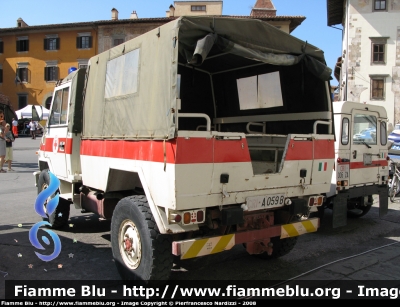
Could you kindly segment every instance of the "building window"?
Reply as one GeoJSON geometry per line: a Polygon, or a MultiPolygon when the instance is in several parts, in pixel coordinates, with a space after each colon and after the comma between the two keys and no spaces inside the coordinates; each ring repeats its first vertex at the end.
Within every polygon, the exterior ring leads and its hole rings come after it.
{"type": "Polygon", "coordinates": [[[26,94],[18,94],[18,109],[21,109],[27,106],[28,104],[28,95],[26,94]]]}
{"type": "Polygon", "coordinates": [[[373,42],[372,47],[372,62],[375,63],[385,63],[384,58],[385,52],[384,54],[385,46],[384,44],[374,44],[373,42]]]}
{"type": "Polygon", "coordinates": [[[0,53],[1,55],[4,51],[3,50],[3,42],[0,38],[0,53]]]}
{"type": "Polygon", "coordinates": [[[45,77],[45,81],[57,81],[58,79],[58,67],[56,66],[49,66],[45,67],[45,72],[44,70],[45,77]]]}
{"type": "Polygon", "coordinates": [[[384,89],[385,79],[384,77],[371,77],[371,100],[381,100],[385,99],[385,93],[384,89]]]}
{"type": "Polygon", "coordinates": [[[206,11],[206,6],[204,5],[192,5],[191,7],[191,11],[206,11]]]}
{"type": "Polygon", "coordinates": [[[386,6],[387,0],[374,0],[374,11],[386,11],[387,5],[386,6]]]}
{"type": "Polygon", "coordinates": [[[82,69],[80,68],[86,69],[88,66],[88,59],[80,59],[76,60],[78,61],[78,69],[82,69]]]}
{"type": "Polygon", "coordinates": [[[19,52],[24,52],[29,51],[29,42],[28,37],[17,37],[16,46],[16,51],[19,52]]]}
{"type": "Polygon", "coordinates": [[[371,64],[385,64],[386,62],[386,49],[387,41],[388,37],[370,37],[371,43],[371,64]]]}
{"type": "Polygon", "coordinates": [[[77,49],[88,49],[92,47],[92,35],[91,37],[90,33],[78,33],[78,37],[76,39],[76,45],[77,49]]]}
{"type": "Polygon", "coordinates": [[[29,75],[30,73],[28,67],[28,63],[26,62],[21,62],[17,63],[18,66],[16,72],[15,82],[16,86],[18,83],[25,83],[29,82],[29,75]]]}
{"type": "Polygon", "coordinates": [[[114,45],[112,46],[116,46],[122,44],[124,41],[125,40],[121,38],[117,38],[115,39],[114,40],[114,45]]]}
{"type": "Polygon", "coordinates": [[[48,35],[44,40],[44,50],[59,50],[59,46],[60,42],[59,37],[58,39],[57,35],[48,35]]]}
{"type": "Polygon", "coordinates": [[[45,106],[48,110],[49,109],[51,108],[52,96],[51,96],[47,98],[45,102],[45,106]]]}
{"type": "Polygon", "coordinates": [[[3,83],[3,69],[1,63],[0,66],[0,83],[3,83]]]}

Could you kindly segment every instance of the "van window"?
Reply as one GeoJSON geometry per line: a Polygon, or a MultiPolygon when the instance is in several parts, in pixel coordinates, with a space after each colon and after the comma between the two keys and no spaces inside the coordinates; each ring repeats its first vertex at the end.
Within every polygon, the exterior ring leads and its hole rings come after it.
{"type": "Polygon", "coordinates": [[[67,87],[56,91],[54,95],[54,99],[50,117],[49,118],[49,125],[56,125],[65,124],[67,123],[68,101],[69,91],[69,87],[67,87]]]}
{"type": "Polygon", "coordinates": [[[383,122],[383,120],[380,124],[380,135],[381,145],[386,145],[387,143],[387,137],[388,139],[387,132],[387,127],[386,122],[383,122]]]}
{"type": "Polygon", "coordinates": [[[111,60],[107,64],[106,72],[105,91],[105,98],[110,98],[130,94],[136,93],[138,88],[138,80],[139,58],[139,49],[136,49],[123,55],[111,60]]]}
{"type": "Polygon", "coordinates": [[[347,118],[343,118],[342,122],[341,135],[341,142],[343,145],[347,145],[349,141],[349,119],[347,118]]]}
{"type": "Polygon", "coordinates": [[[355,114],[353,123],[353,144],[361,144],[376,145],[377,143],[376,137],[377,127],[377,120],[376,116],[363,114],[355,114]]]}

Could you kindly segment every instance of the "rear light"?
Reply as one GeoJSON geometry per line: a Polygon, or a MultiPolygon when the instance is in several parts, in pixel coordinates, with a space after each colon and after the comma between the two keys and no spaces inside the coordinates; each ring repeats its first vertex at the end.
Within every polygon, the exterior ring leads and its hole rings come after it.
{"type": "Polygon", "coordinates": [[[197,222],[201,223],[202,222],[204,221],[204,212],[200,210],[201,211],[197,211],[197,222]]]}
{"type": "Polygon", "coordinates": [[[190,212],[185,212],[184,215],[183,223],[186,224],[190,224],[191,220],[191,216],[190,212]]]}
{"type": "Polygon", "coordinates": [[[310,207],[315,206],[321,206],[323,204],[324,196],[320,195],[318,196],[313,196],[309,198],[308,204],[310,207]]]}
{"type": "Polygon", "coordinates": [[[348,186],[348,180],[344,180],[342,181],[337,181],[337,186],[342,186],[343,187],[348,186]]]}
{"type": "Polygon", "coordinates": [[[337,158],[337,162],[340,163],[341,162],[341,158],[337,158]]]}
{"type": "Polygon", "coordinates": [[[171,224],[181,224],[185,225],[196,224],[204,223],[205,219],[205,209],[197,209],[193,210],[181,211],[169,210],[168,215],[168,222],[171,224]]]}

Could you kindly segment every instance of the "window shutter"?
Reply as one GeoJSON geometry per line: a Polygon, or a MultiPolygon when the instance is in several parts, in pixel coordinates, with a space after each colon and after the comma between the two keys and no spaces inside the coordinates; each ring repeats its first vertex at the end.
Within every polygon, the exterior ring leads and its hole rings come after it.
{"type": "Polygon", "coordinates": [[[44,80],[47,81],[48,81],[48,71],[47,67],[44,67],[44,76],[45,76],[44,80]]]}
{"type": "Polygon", "coordinates": [[[92,36],[90,36],[89,39],[89,48],[92,48],[92,36]]]}
{"type": "Polygon", "coordinates": [[[3,83],[3,69],[0,69],[0,83],[3,83]]]}
{"type": "Polygon", "coordinates": [[[20,41],[17,40],[16,43],[16,51],[19,52],[20,50],[20,41]]]}
{"type": "Polygon", "coordinates": [[[48,44],[48,39],[45,38],[44,41],[44,50],[48,50],[48,46],[47,48],[48,44]]]}
{"type": "Polygon", "coordinates": [[[3,41],[1,41],[0,44],[0,53],[1,53],[5,52],[3,50],[3,41]]]}
{"type": "Polygon", "coordinates": [[[77,37],[76,40],[76,48],[79,49],[81,48],[80,43],[81,42],[80,37],[77,37]]]}
{"type": "Polygon", "coordinates": [[[60,48],[60,38],[56,38],[56,49],[59,50],[60,48]]]}
{"type": "Polygon", "coordinates": [[[58,67],[54,67],[55,73],[55,80],[58,80],[59,78],[59,68],[58,67]]]}
{"type": "Polygon", "coordinates": [[[28,83],[32,83],[30,82],[31,78],[31,72],[27,67],[26,69],[26,78],[27,76],[26,81],[28,83]]]}
{"type": "Polygon", "coordinates": [[[26,51],[29,51],[29,40],[26,40],[26,51]]]}

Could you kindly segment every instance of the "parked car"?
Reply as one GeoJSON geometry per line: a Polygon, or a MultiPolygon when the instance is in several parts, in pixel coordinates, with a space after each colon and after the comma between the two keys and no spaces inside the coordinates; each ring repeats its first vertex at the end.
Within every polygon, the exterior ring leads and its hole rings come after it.
{"type": "Polygon", "coordinates": [[[400,124],[396,124],[393,131],[389,134],[388,139],[388,140],[393,142],[396,143],[400,143],[400,124]]]}
{"type": "Polygon", "coordinates": [[[354,134],[353,139],[355,141],[363,141],[372,143],[375,142],[376,138],[376,128],[368,128],[361,131],[359,132],[361,133],[354,134]]]}

